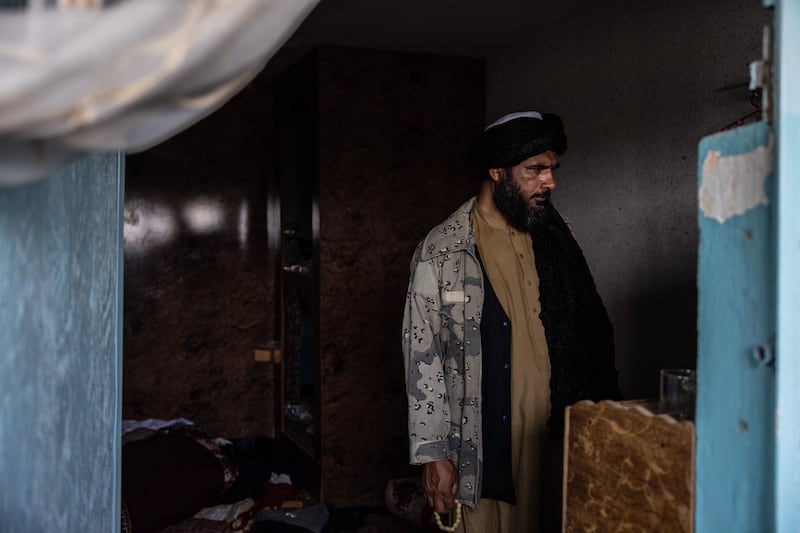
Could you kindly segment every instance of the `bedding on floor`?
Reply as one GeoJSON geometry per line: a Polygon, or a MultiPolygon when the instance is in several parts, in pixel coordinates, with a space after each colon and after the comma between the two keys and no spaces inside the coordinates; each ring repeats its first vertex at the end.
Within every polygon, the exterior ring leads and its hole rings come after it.
{"type": "Polygon", "coordinates": [[[260,512],[284,507],[301,508],[309,504],[306,492],[292,484],[292,475],[303,479],[292,465],[282,465],[280,449],[271,439],[223,439],[185,419],[167,421],[151,419],[144,421],[123,421],[122,472],[122,533],[189,532],[250,531],[260,512]]]}
{"type": "Polygon", "coordinates": [[[311,498],[304,471],[286,460],[279,440],[267,438],[225,439],[183,418],[171,420],[123,420],[122,456],[122,533],[269,533],[284,532],[307,533],[368,532],[381,533],[419,531],[409,519],[408,501],[414,490],[399,490],[414,484],[390,482],[392,498],[387,500],[387,507],[354,507],[334,508],[311,498]],[[396,512],[402,506],[405,513],[396,512]]]}

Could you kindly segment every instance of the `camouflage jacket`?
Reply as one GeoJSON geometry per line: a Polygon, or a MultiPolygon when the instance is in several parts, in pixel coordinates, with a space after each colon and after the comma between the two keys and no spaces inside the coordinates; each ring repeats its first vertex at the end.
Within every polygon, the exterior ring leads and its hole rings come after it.
{"type": "Polygon", "coordinates": [[[470,212],[475,202],[474,198],[464,204],[443,223],[433,229],[417,247],[412,262],[403,323],[403,346],[409,415],[410,463],[419,464],[450,458],[458,470],[460,483],[457,499],[476,509],[479,501],[482,457],[481,429],[481,348],[480,325],[484,296],[482,269],[477,259],[470,220],[470,212]]]}

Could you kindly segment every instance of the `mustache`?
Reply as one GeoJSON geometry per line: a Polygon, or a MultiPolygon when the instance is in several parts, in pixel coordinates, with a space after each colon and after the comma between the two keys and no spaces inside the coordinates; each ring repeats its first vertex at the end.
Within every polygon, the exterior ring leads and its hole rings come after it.
{"type": "Polygon", "coordinates": [[[543,201],[549,201],[550,196],[550,192],[551,191],[547,190],[545,191],[533,194],[530,197],[530,199],[535,199],[543,201]]]}

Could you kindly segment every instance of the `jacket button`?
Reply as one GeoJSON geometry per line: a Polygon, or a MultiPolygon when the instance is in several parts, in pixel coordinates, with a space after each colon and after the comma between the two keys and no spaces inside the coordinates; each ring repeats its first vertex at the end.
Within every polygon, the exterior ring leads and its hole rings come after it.
{"type": "Polygon", "coordinates": [[[510,370],[510,363],[506,362],[504,365],[504,369],[508,370],[509,368],[510,370]]]}
{"type": "Polygon", "coordinates": [[[503,321],[502,323],[502,327],[507,328],[509,324],[508,325],[508,321],[503,321]]]}
{"type": "Polygon", "coordinates": [[[501,418],[502,421],[504,422],[508,422],[509,418],[507,415],[503,415],[501,418]]]}

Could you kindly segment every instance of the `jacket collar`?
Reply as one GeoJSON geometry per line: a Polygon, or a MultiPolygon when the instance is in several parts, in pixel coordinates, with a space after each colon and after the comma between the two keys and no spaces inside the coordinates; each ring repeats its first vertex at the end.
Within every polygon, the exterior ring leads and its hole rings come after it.
{"type": "Polygon", "coordinates": [[[463,250],[471,250],[474,246],[473,231],[470,222],[470,213],[476,200],[475,196],[463,204],[442,223],[432,229],[425,239],[420,257],[421,261],[428,260],[436,256],[463,250]]]}

